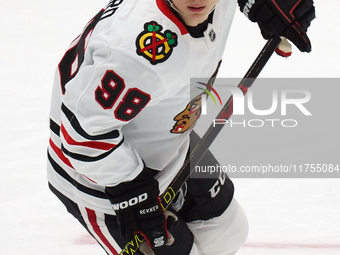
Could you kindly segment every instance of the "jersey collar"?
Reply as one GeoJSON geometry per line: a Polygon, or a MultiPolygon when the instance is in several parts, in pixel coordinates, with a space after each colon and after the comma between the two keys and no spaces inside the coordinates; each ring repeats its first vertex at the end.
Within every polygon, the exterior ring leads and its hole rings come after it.
{"type": "Polygon", "coordinates": [[[189,33],[186,27],[170,9],[171,8],[167,5],[166,1],[162,0],[156,0],[157,5],[161,12],[173,22],[174,22],[179,29],[182,35],[189,33]]]}

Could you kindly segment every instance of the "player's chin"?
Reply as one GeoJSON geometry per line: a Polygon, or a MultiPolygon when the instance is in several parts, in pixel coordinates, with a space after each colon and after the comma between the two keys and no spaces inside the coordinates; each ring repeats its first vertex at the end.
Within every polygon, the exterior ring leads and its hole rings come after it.
{"type": "Polygon", "coordinates": [[[190,19],[190,21],[191,23],[197,25],[203,22],[204,22],[206,15],[207,14],[197,13],[191,13],[186,16],[190,19]]]}

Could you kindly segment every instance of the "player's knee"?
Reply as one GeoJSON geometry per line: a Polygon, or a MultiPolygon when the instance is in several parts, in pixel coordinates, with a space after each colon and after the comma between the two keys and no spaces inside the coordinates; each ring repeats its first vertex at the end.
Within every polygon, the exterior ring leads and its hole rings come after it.
{"type": "Polygon", "coordinates": [[[207,221],[199,221],[188,224],[195,237],[194,241],[200,251],[204,254],[232,255],[238,251],[246,241],[248,234],[248,220],[243,210],[234,198],[233,201],[225,212],[220,216],[207,221]]]}

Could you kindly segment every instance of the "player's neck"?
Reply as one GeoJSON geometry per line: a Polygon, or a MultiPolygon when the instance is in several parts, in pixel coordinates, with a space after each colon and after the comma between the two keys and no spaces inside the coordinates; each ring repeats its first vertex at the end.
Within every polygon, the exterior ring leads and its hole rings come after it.
{"type": "Polygon", "coordinates": [[[204,32],[207,28],[208,24],[213,22],[213,19],[214,11],[210,13],[206,19],[201,23],[194,26],[193,26],[186,24],[182,17],[176,10],[172,9],[171,10],[180,21],[184,24],[187,29],[189,33],[192,37],[197,38],[204,37],[204,32]]]}

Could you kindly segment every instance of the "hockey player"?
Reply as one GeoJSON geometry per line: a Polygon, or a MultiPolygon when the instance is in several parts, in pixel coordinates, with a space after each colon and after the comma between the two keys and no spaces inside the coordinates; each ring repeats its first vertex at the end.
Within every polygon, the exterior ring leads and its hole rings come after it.
{"type": "MultiPolygon", "coordinates": [[[[237,2],[233,0],[111,0],[86,26],[82,32],[71,44],[58,66],[54,82],[50,119],[50,134],[47,171],[50,189],[65,205],[67,209],[87,230],[110,255],[118,254],[133,234],[138,232],[144,235],[146,241],[137,253],[162,255],[166,254],[187,255],[223,255],[234,254],[246,240],[248,228],[246,216],[233,196],[234,188],[230,179],[222,175],[217,175],[212,178],[189,179],[169,211],[163,212],[159,202],[159,195],[163,192],[182,165],[188,153],[190,143],[195,144],[200,138],[191,130],[199,117],[200,103],[196,96],[190,97],[189,82],[191,77],[215,78],[224,50],[237,2]]],[[[257,22],[265,39],[273,34],[286,37],[303,52],[309,52],[311,47],[306,31],[315,15],[312,0],[238,0],[240,9],[252,22],[257,22]]],[[[199,164],[217,165],[217,162],[209,151],[199,164]]]]}

